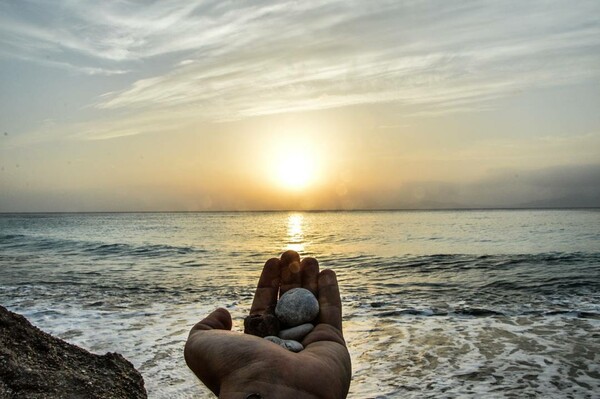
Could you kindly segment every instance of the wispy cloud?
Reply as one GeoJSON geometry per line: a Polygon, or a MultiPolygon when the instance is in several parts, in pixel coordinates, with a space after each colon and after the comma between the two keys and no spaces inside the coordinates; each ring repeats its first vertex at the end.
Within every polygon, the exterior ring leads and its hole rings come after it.
{"type": "Polygon", "coordinates": [[[318,7],[297,9],[292,5],[270,9],[268,13],[258,6],[249,17],[246,10],[232,10],[218,32],[202,41],[194,62],[187,61],[164,74],[134,82],[130,88],[114,93],[98,102],[97,107],[112,109],[143,109],[188,106],[210,118],[231,119],[284,112],[314,110],[367,103],[394,102],[438,107],[432,113],[484,106],[486,102],[522,90],[570,83],[597,77],[600,64],[600,26],[592,21],[600,8],[596,3],[580,3],[576,9],[563,2],[559,3],[469,4],[444,3],[429,7],[421,4],[378,3],[366,11],[364,5],[349,2],[323,4],[318,7]]]}
{"type": "Polygon", "coordinates": [[[522,90],[579,82],[600,77],[600,5],[597,1],[489,2],[379,2],[343,1],[299,2],[220,2],[159,1],[143,7],[130,2],[66,2],[59,6],[34,1],[0,5],[0,51],[3,55],[44,61],[49,53],[58,65],[68,65],[85,73],[118,73],[133,71],[136,78],[126,87],[98,98],[94,106],[100,109],[145,113],[155,110],[175,110],[211,120],[226,120],[286,112],[316,110],[352,105],[390,102],[424,106],[423,112],[436,114],[488,107],[491,101],[522,90]],[[143,78],[134,72],[145,64],[143,78]]]}

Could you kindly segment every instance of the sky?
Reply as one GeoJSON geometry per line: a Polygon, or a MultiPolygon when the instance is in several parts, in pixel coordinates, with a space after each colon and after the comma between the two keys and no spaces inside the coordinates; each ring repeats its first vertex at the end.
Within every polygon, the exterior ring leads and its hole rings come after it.
{"type": "Polygon", "coordinates": [[[405,209],[524,207],[600,207],[600,3],[596,1],[231,1],[55,1],[0,0],[0,212],[405,209]]]}

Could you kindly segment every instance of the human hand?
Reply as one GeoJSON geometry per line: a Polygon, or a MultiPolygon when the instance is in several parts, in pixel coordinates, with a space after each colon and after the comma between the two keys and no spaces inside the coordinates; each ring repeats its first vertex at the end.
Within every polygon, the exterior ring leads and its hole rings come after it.
{"type": "Polygon", "coordinates": [[[188,366],[211,391],[221,398],[233,399],[258,398],[345,398],[348,392],[351,376],[351,361],[342,333],[341,301],[336,276],[332,270],[319,271],[318,262],[312,258],[305,258],[301,263],[298,253],[287,250],[280,259],[274,258],[266,262],[259,280],[250,313],[251,315],[263,313],[277,303],[278,296],[293,288],[301,287],[310,290],[317,297],[320,307],[318,323],[302,342],[305,349],[298,353],[291,352],[269,341],[252,335],[233,332],[231,316],[227,310],[220,307],[193,327],[186,342],[184,354],[188,366]]]}

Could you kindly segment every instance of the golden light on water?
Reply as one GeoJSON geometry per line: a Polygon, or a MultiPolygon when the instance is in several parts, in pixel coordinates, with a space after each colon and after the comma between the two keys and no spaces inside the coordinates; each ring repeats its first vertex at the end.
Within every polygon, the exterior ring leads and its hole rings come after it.
{"type": "Polygon", "coordinates": [[[304,233],[303,229],[304,221],[304,216],[301,214],[289,214],[287,222],[287,244],[286,249],[290,249],[300,253],[303,252],[305,247],[304,242],[304,233]]]}

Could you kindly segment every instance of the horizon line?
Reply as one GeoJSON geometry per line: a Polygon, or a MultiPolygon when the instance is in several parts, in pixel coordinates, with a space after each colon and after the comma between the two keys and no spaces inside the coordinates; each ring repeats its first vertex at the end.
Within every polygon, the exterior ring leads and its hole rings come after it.
{"type": "Polygon", "coordinates": [[[517,211],[524,210],[589,210],[600,209],[600,205],[598,206],[549,207],[477,207],[443,208],[378,208],[372,209],[366,208],[344,209],[316,209],[310,210],[288,209],[240,210],[151,210],[145,211],[139,210],[117,211],[108,210],[90,211],[22,211],[8,212],[0,211],[0,215],[19,215],[52,214],[132,214],[169,213],[287,213],[293,212],[298,213],[321,213],[354,212],[423,212],[446,211],[494,211],[513,210],[517,211]]]}

